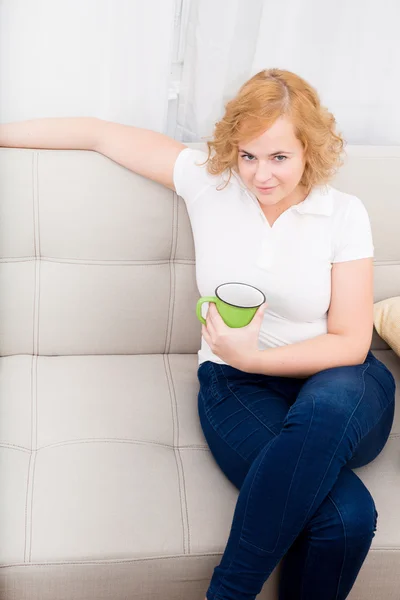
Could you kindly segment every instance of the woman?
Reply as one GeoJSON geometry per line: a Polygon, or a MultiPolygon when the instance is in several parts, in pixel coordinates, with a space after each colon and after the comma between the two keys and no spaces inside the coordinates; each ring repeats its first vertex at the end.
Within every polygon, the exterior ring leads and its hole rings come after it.
{"type": "Polygon", "coordinates": [[[233,330],[225,325],[212,302],[209,306],[199,354],[199,418],[210,449],[221,470],[240,489],[227,545],[205,596],[209,600],[253,600],[277,564],[283,559],[279,600],[341,600],[348,596],[368,551],[376,529],[377,513],[371,494],[352,469],[369,463],[383,450],[393,422],[395,382],[389,370],[371,352],[373,293],[373,246],[368,214],[359,198],[337,191],[328,184],[340,162],[343,140],[335,131],[335,118],[322,106],[314,89],[301,78],[287,71],[272,69],[260,72],[243,85],[218,122],[207,154],[155,132],[90,118],[42,119],[0,126],[0,145],[13,147],[94,149],[124,166],[177,192],[186,202],[195,241],[197,282],[201,295],[213,295],[217,285],[234,280],[256,286],[265,293],[267,301],[247,327],[233,330]]]}

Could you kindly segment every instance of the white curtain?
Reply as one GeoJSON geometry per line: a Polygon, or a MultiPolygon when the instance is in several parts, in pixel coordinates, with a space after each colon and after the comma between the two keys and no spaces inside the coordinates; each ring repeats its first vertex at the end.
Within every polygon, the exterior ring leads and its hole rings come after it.
{"type": "Polygon", "coordinates": [[[269,0],[53,0],[0,0],[0,123],[46,116],[92,116],[160,131],[184,141],[201,141],[201,137],[211,137],[215,123],[223,114],[225,104],[248,78],[266,67],[281,67],[296,72],[317,88],[324,104],[336,115],[340,129],[349,143],[400,145],[400,112],[398,108],[400,93],[400,1],[396,0],[290,0],[283,2],[269,0]]]}
{"type": "Polygon", "coordinates": [[[185,56],[177,118],[177,138],[189,142],[211,137],[215,123],[223,115],[225,103],[236,94],[241,84],[262,69],[274,67],[290,70],[302,76],[317,89],[323,103],[336,116],[338,127],[349,144],[400,145],[400,33],[400,0],[287,0],[283,2],[266,0],[192,0],[186,34],[185,56]]]}
{"type": "Polygon", "coordinates": [[[167,127],[169,89],[173,56],[177,0],[39,0],[0,0],[0,123],[43,117],[64,116],[92,116],[165,132],[167,127]]]}

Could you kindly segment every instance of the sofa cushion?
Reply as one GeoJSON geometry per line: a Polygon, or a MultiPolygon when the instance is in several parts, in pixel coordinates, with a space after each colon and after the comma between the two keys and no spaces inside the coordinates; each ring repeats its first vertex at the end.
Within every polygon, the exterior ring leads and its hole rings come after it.
{"type": "Polygon", "coordinates": [[[376,303],[374,306],[374,325],[379,334],[388,344],[400,358],[400,296],[389,298],[376,303]]]}

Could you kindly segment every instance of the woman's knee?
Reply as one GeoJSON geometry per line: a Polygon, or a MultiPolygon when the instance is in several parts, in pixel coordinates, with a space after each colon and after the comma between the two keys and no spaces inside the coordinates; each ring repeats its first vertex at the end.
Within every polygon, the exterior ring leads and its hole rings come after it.
{"type": "Polygon", "coordinates": [[[353,543],[357,544],[360,542],[369,544],[374,536],[376,531],[378,514],[372,497],[369,494],[369,498],[364,498],[361,504],[360,499],[355,499],[345,507],[340,506],[336,506],[339,518],[341,522],[340,526],[343,532],[347,546],[353,543]]]}
{"type": "Polygon", "coordinates": [[[371,494],[359,477],[350,469],[344,467],[339,478],[338,483],[331,491],[327,498],[333,507],[334,515],[333,519],[336,525],[336,529],[346,540],[346,544],[356,543],[360,540],[366,543],[370,543],[376,531],[378,514],[376,508],[375,503],[371,494]]]}

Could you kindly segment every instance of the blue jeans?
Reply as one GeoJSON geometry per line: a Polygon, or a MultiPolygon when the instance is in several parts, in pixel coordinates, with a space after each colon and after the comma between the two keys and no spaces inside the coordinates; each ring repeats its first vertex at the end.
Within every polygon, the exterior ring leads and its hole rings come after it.
{"type": "Polygon", "coordinates": [[[377,513],[372,496],[361,480],[352,470],[371,462],[382,450],[389,436],[394,416],[395,381],[391,373],[370,351],[363,364],[326,369],[306,378],[296,378],[251,374],[206,360],[198,369],[199,384],[198,407],[201,425],[211,452],[222,471],[239,490],[229,538],[220,563],[214,570],[207,594],[207,600],[253,600],[278,563],[282,560],[279,600],[341,600],[347,597],[369,550],[376,529],[377,513]]]}

